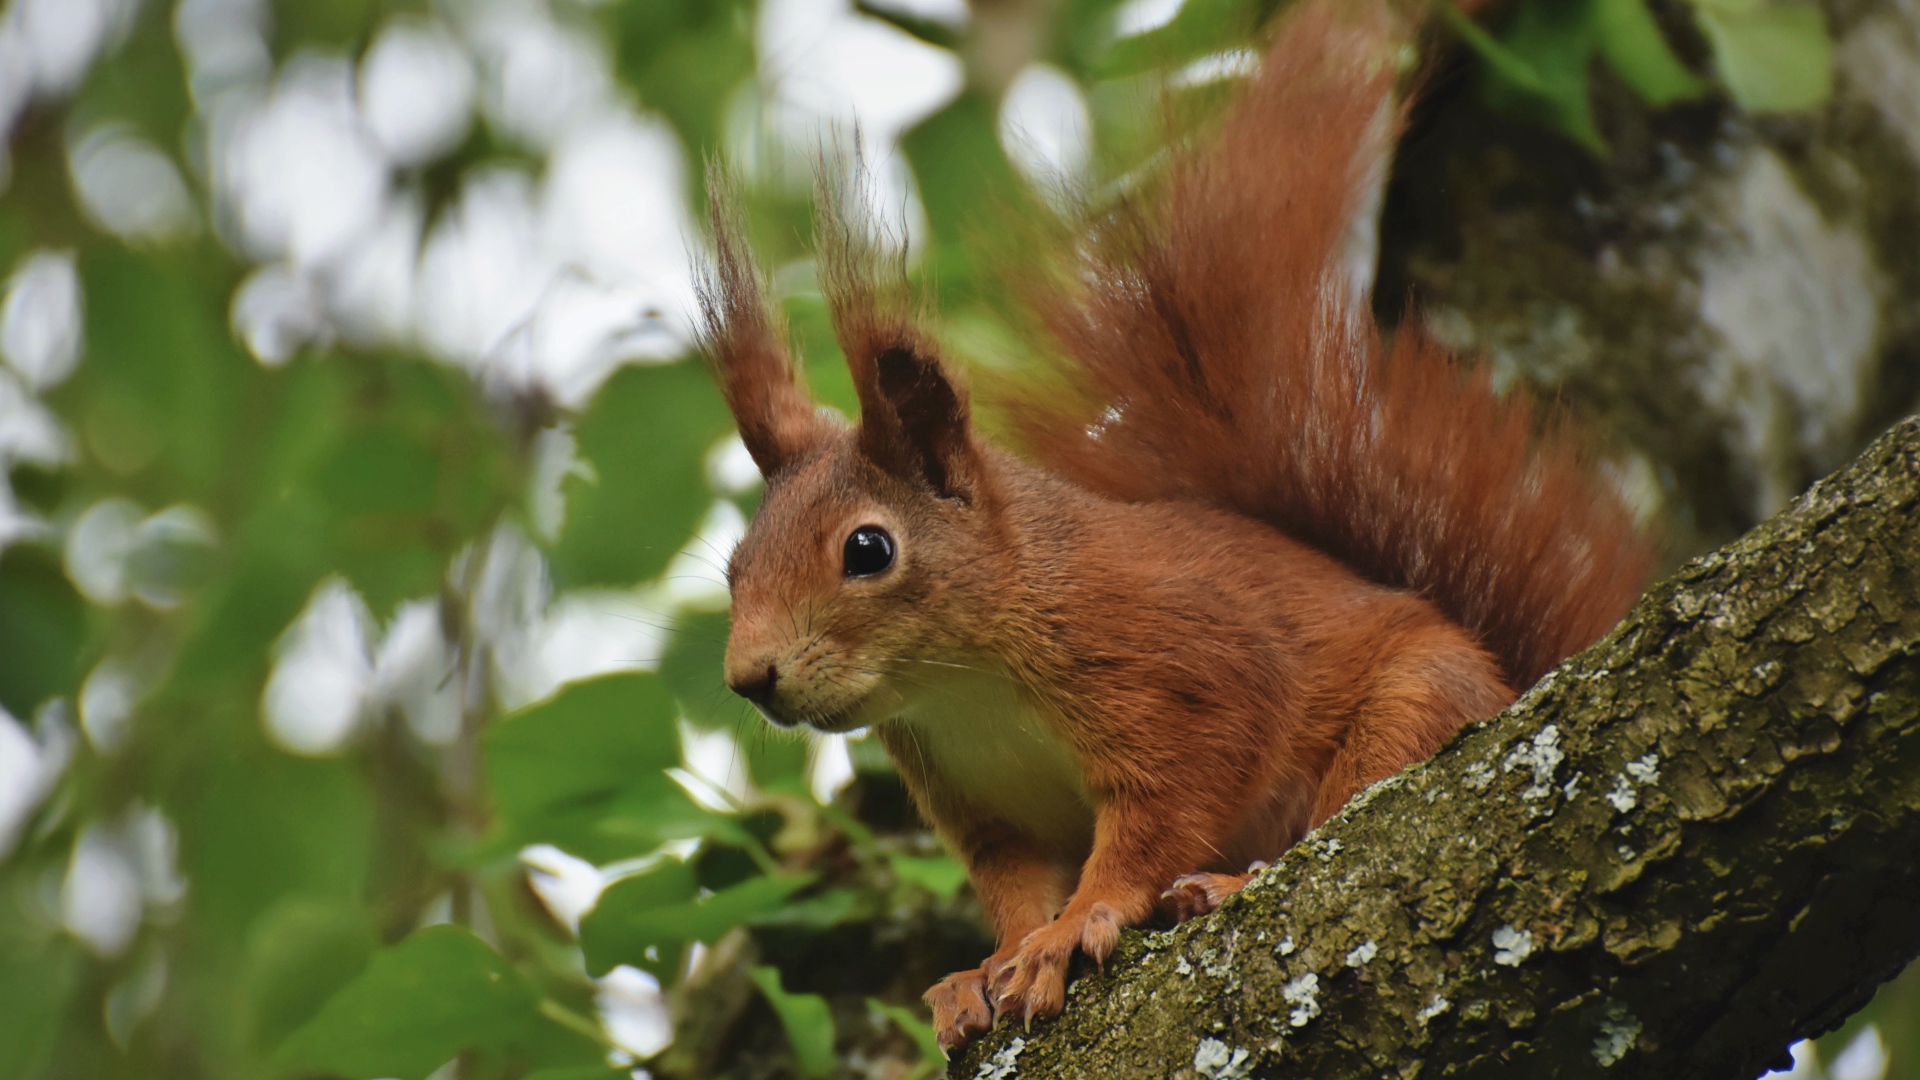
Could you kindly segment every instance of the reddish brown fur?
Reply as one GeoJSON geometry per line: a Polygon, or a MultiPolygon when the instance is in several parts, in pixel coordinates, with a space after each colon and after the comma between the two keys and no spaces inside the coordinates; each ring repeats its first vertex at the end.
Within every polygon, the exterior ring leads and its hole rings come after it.
{"type": "Polygon", "coordinates": [[[716,259],[700,277],[697,290],[705,328],[699,345],[715,371],[746,446],[763,474],[771,477],[781,462],[794,459],[829,429],[807,397],[800,373],[786,350],[784,327],[764,298],[761,284],[741,229],[730,180],[717,166],[708,170],[708,186],[716,259]]]}
{"type": "Polygon", "coordinates": [[[1128,501],[1196,497],[1272,523],[1388,585],[1415,589],[1475,633],[1517,685],[1527,685],[1613,624],[1641,589],[1651,558],[1617,497],[1595,481],[1572,440],[1558,425],[1536,440],[1533,410],[1524,395],[1496,396],[1485,372],[1467,372],[1412,328],[1385,346],[1360,302],[1339,287],[1338,247],[1379,149],[1374,121],[1391,102],[1390,24],[1382,13],[1367,21],[1324,2],[1297,11],[1208,151],[1177,164],[1152,210],[1126,209],[1102,225],[1075,276],[1088,285],[1041,298],[1041,314],[1073,358],[1078,395],[1033,395],[1010,403],[1021,432],[1043,465],[1083,486],[1128,501]],[[1109,405],[1121,415],[1101,424],[1109,405]]]}
{"type": "MultiPolygon", "coordinates": [[[[1387,356],[1370,328],[1351,327],[1328,269],[1367,144],[1360,134],[1389,98],[1388,24],[1344,21],[1316,2],[1293,19],[1209,154],[1178,170],[1159,211],[1106,243],[1087,293],[1053,302],[1052,319],[1086,374],[1084,408],[1123,402],[1122,418],[1088,437],[1081,415],[1034,403],[1022,414],[1052,473],[993,449],[974,434],[967,396],[898,292],[879,287],[858,224],[830,223],[826,277],[863,410],[854,430],[825,422],[806,402],[739,236],[723,222],[707,307],[713,362],[769,486],[763,507],[729,567],[735,608],[726,675],[776,723],[834,731],[874,725],[926,817],[966,863],[1001,943],[980,969],[954,975],[928,994],[945,1044],[982,1031],[995,1013],[1048,1014],[1061,1008],[1067,964],[1076,950],[1104,960],[1121,928],[1144,919],[1175,880],[1202,869],[1226,875],[1279,852],[1370,783],[1430,754],[1463,723],[1493,713],[1514,696],[1501,668],[1529,679],[1617,617],[1640,563],[1624,514],[1598,491],[1561,440],[1532,449],[1529,417],[1408,336],[1387,356]],[[870,524],[895,537],[897,561],[871,577],[843,574],[840,550],[851,530],[870,524]],[[1287,155],[1244,144],[1280,141],[1287,155]]],[[[1181,903],[1205,909],[1238,880],[1227,875],[1193,882],[1181,903]]]]}

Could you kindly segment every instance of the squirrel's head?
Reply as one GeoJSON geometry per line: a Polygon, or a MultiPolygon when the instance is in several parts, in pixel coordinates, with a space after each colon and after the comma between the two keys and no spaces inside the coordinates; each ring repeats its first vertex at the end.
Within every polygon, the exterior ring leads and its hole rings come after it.
{"type": "Polygon", "coordinates": [[[876,301],[872,292],[841,281],[833,297],[835,324],[862,405],[859,423],[851,427],[811,403],[739,235],[723,209],[716,209],[716,263],[702,285],[706,348],[746,446],[768,484],[763,504],[728,566],[733,621],[725,658],[725,682],[775,724],[841,732],[887,719],[909,701],[914,691],[978,637],[981,604],[968,595],[987,583],[1001,555],[990,463],[972,430],[966,391],[899,305],[876,301]]]}

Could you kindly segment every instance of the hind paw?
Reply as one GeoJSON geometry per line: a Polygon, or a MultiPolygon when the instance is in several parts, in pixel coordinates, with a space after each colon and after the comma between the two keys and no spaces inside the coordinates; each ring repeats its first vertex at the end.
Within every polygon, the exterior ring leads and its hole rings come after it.
{"type": "Polygon", "coordinates": [[[1161,896],[1162,905],[1181,923],[1213,912],[1230,896],[1246,885],[1258,871],[1266,868],[1266,862],[1255,862],[1245,874],[1192,873],[1179,878],[1161,896]]]}

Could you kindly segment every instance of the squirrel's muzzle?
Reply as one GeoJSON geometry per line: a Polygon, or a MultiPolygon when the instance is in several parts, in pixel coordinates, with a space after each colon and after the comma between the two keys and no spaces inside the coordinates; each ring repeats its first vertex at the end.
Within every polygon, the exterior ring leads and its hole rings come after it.
{"type": "Polygon", "coordinates": [[[729,673],[727,681],[730,689],[753,704],[758,712],[770,722],[780,727],[792,727],[795,721],[781,717],[773,708],[773,700],[775,689],[779,681],[779,673],[776,664],[768,663],[763,666],[756,665],[743,672],[729,673]]]}

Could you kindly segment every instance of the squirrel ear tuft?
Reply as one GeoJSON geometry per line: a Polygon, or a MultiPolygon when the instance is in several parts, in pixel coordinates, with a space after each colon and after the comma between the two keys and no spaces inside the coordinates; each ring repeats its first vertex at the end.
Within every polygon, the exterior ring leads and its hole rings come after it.
{"type": "Polygon", "coordinates": [[[977,494],[981,478],[981,460],[971,432],[969,407],[964,387],[957,383],[937,358],[907,346],[895,346],[879,351],[871,365],[872,393],[862,397],[870,403],[862,414],[862,444],[868,455],[888,471],[930,487],[937,496],[971,502],[977,494]]]}
{"type": "Polygon", "coordinates": [[[807,394],[797,365],[787,349],[783,324],[766,298],[764,284],[740,225],[740,212],[732,181],[717,164],[709,167],[707,180],[714,241],[714,259],[699,276],[698,297],[703,319],[699,345],[715,372],[745,444],[762,474],[769,478],[807,454],[830,432],[830,424],[820,416],[807,394]]]}
{"type": "Polygon", "coordinates": [[[971,502],[978,496],[983,475],[981,457],[972,437],[966,390],[943,366],[924,331],[908,281],[904,231],[890,229],[870,218],[865,165],[855,156],[849,181],[834,181],[823,166],[816,203],[821,277],[837,338],[846,357],[861,405],[860,447],[867,457],[892,475],[929,487],[937,496],[971,502]]]}

